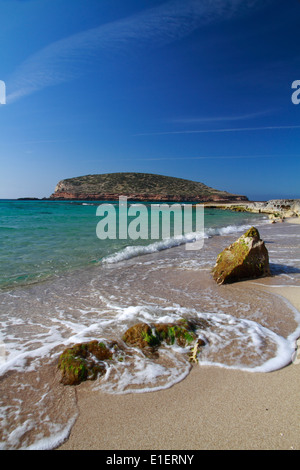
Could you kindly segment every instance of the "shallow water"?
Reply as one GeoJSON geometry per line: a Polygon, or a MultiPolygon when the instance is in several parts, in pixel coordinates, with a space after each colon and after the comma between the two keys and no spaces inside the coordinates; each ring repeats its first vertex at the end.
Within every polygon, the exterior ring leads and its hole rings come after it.
{"type": "MultiPolygon", "coordinates": [[[[184,243],[190,239],[186,231],[185,236],[175,240],[163,240],[160,233],[158,239],[150,240],[153,236],[151,223],[149,225],[146,239],[133,240],[132,237],[100,240],[97,236],[97,226],[103,218],[96,214],[99,207],[108,206],[115,212],[117,229],[119,229],[119,219],[120,211],[119,202],[96,203],[72,201],[10,201],[0,200],[0,258],[1,262],[0,277],[0,287],[6,287],[26,285],[52,278],[58,275],[96,264],[105,258],[109,261],[127,259],[141,254],[154,252],[184,243]]],[[[236,231],[238,227],[243,227],[263,218],[254,214],[243,214],[212,209],[206,209],[205,214],[205,226],[206,236],[222,232],[236,231]]],[[[146,212],[146,218],[150,217],[152,205],[147,204],[143,206],[146,212]]],[[[128,226],[137,218],[133,216],[128,216],[128,226]]],[[[175,220],[171,220],[171,236],[175,220]]],[[[132,206],[128,202],[128,212],[132,206]]],[[[156,209],[159,204],[153,204],[156,209]]],[[[138,207],[133,203],[132,208],[138,207]]],[[[171,208],[179,205],[170,205],[171,208]]]]}
{"type": "MultiPolygon", "coordinates": [[[[65,272],[58,270],[43,282],[3,289],[0,293],[1,329],[0,347],[1,399],[1,448],[54,448],[67,437],[77,415],[75,387],[63,387],[57,368],[58,355],[69,345],[94,339],[119,341],[127,328],[138,322],[173,322],[183,318],[196,318],[206,320],[208,328],[198,328],[197,333],[206,343],[198,355],[198,367],[205,365],[234,368],[255,372],[268,372],[284,366],[291,361],[295,348],[295,341],[299,333],[299,313],[284,299],[256,288],[255,283],[248,281],[226,286],[217,286],[211,279],[210,272],[218,253],[236,239],[245,227],[245,225],[210,227],[215,235],[205,239],[203,250],[187,251],[184,245],[147,253],[147,249],[139,257],[135,247],[109,254],[98,263],[81,266],[65,272]]],[[[105,376],[87,384],[102,393],[141,393],[168,388],[186,377],[191,367],[184,349],[172,345],[160,349],[158,358],[145,357],[140,351],[127,348],[123,361],[112,365],[105,376]]],[[[271,225],[255,219],[268,249],[273,277],[257,280],[257,284],[300,285],[300,225],[282,224],[271,225]]]]}

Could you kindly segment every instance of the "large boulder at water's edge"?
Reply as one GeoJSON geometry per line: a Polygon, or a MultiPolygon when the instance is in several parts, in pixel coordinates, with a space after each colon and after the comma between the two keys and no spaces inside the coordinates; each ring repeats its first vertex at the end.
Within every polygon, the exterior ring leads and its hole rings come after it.
{"type": "Polygon", "coordinates": [[[268,251],[264,243],[260,238],[260,234],[256,228],[252,227],[243,235],[239,239],[224,250],[218,257],[212,272],[214,280],[219,284],[230,283],[242,280],[263,277],[270,275],[268,251]]]}

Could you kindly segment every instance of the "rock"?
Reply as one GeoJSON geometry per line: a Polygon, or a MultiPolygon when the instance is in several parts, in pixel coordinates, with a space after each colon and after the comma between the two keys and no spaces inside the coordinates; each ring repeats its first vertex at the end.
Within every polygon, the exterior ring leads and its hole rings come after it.
{"type": "Polygon", "coordinates": [[[286,216],[287,217],[296,217],[300,215],[300,200],[292,199],[281,199],[279,200],[271,200],[266,202],[264,207],[265,211],[269,211],[271,213],[277,214],[278,217],[286,216]]]}
{"type": "Polygon", "coordinates": [[[279,200],[271,200],[264,202],[246,202],[241,200],[238,205],[229,202],[227,203],[217,203],[219,204],[206,203],[204,207],[212,207],[221,209],[225,210],[229,210],[241,212],[262,213],[273,215],[280,218],[289,217],[300,217],[300,199],[281,199],[279,200]]]}
{"type": "Polygon", "coordinates": [[[95,340],[85,343],[80,343],[68,348],[60,355],[58,363],[58,368],[61,372],[62,376],[61,382],[65,385],[76,385],[86,380],[95,380],[99,375],[103,375],[106,371],[106,361],[111,361],[116,353],[120,351],[120,347],[115,341],[107,344],[95,340]]]}
{"type": "Polygon", "coordinates": [[[227,283],[231,283],[242,280],[270,276],[269,261],[268,252],[263,241],[260,238],[259,232],[256,228],[252,227],[234,243],[225,249],[218,257],[212,272],[214,280],[219,284],[227,283]]]}
{"type": "Polygon", "coordinates": [[[270,223],[283,222],[285,218],[286,217],[290,217],[289,215],[281,216],[281,214],[279,213],[273,213],[275,214],[271,213],[273,214],[269,214],[269,217],[270,223]]]}
{"type": "Polygon", "coordinates": [[[300,216],[300,200],[294,199],[282,199],[278,200],[271,200],[264,202],[248,203],[247,206],[248,210],[253,212],[253,208],[258,208],[260,213],[264,213],[273,214],[276,218],[291,217],[296,217],[300,216]]]}
{"type": "Polygon", "coordinates": [[[296,211],[291,210],[287,210],[284,215],[285,218],[290,218],[297,217],[298,215],[296,211]]]}
{"type": "MultiPolygon", "coordinates": [[[[132,353],[116,341],[111,341],[105,343],[94,340],[89,342],[76,344],[66,349],[60,356],[58,362],[58,368],[61,373],[61,383],[65,385],[77,385],[86,380],[94,380],[98,377],[104,375],[107,369],[108,363],[115,361],[123,362],[125,357],[129,358],[132,353]]],[[[124,334],[122,339],[127,345],[139,348],[148,358],[158,358],[157,348],[165,343],[170,345],[175,343],[182,347],[193,346],[191,355],[194,363],[197,359],[197,353],[200,347],[206,345],[205,341],[199,338],[196,334],[196,328],[206,329],[209,325],[209,322],[203,319],[190,320],[182,319],[175,323],[157,323],[149,325],[146,323],[139,323],[129,328],[124,334]]]]}
{"type": "Polygon", "coordinates": [[[171,345],[175,343],[182,347],[189,345],[196,340],[197,336],[195,334],[195,330],[191,323],[183,321],[177,323],[154,324],[155,330],[161,342],[165,342],[166,344],[171,345]]]}
{"type": "Polygon", "coordinates": [[[124,342],[128,345],[142,349],[148,348],[152,349],[159,345],[160,345],[160,341],[159,337],[155,331],[146,323],[138,323],[129,328],[124,334],[122,338],[124,342]]]}
{"type": "Polygon", "coordinates": [[[182,319],[176,323],[157,323],[153,324],[139,323],[129,328],[124,334],[122,340],[128,345],[140,348],[148,356],[156,353],[157,348],[164,343],[171,345],[175,343],[182,347],[189,346],[198,339],[195,332],[197,328],[206,329],[209,324],[207,321],[198,319],[191,320],[182,319]]]}

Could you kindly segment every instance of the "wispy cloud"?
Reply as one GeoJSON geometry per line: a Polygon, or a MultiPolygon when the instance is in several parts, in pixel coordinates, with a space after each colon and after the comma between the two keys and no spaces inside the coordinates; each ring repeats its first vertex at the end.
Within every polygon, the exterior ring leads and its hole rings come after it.
{"type": "Polygon", "coordinates": [[[168,120],[168,122],[179,124],[193,124],[211,122],[224,122],[241,121],[255,119],[269,114],[273,111],[268,110],[266,111],[261,111],[253,113],[245,114],[241,115],[225,116],[200,117],[188,117],[176,118],[168,120]]]}
{"type": "Polygon", "coordinates": [[[184,0],[171,0],[157,7],[148,9],[124,19],[81,32],[55,42],[37,52],[20,65],[7,85],[8,92],[7,101],[9,103],[43,88],[65,82],[79,76],[88,64],[103,51],[126,51],[145,46],[151,48],[160,46],[180,39],[188,35],[203,24],[220,20],[227,20],[252,8],[262,4],[257,0],[184,0]]]}
{"type": "Polygon", "coordinates": [[[143,133],[135,134],[135,136],[154,136],[165,135],[188,134],[195,134],[218,133],[242,132],[264,131],[267,130],[287,130],[300,129],[300,125],[288,125],[286,126],[267,126],[255,127],[233,128],[211,129],[190,130],[174,131],[157,132],[149,133],[143,133]]]}
{"type": "MultiPolygon", "coordinates": [[[[264,154],[259,155],[221,155],[217,156],[213,155],[201,156],[192,157],[194,156],[171,157],[153,157],[139,158],[140,161],[162,161],[193,160],[199,160],[230,159],[266,159],[264,158],[271,159],[282,158],[284,155],[264,154]]],[[[295,154],[287,156],[290,158],[299,158],[300,156],[299,154],[295,154]]],[[[129,159],[132,160],[134,159],[129,159]]]]}

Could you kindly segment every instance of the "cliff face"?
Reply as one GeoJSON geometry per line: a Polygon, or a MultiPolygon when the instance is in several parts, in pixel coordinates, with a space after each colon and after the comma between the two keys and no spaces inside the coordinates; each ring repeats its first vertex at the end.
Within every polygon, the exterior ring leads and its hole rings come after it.
{"type": "Polygon", "coordinates": [[[113,174],[94,175],[90,175],[62,180],[57,185],[54,192],[49,199],[88,200],[117,200],[121,196],[126,196],[128,200],[137,201],[162,201],[179,202],[188,201],[192,202],[219,201],[247,201],[248,197],[231,194],[225,191],[216,190],[201,183],[178,178],[142,173],[111,173],[113,174]]]}

